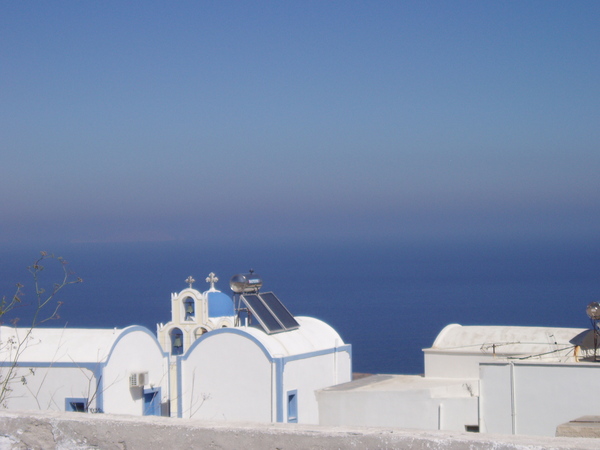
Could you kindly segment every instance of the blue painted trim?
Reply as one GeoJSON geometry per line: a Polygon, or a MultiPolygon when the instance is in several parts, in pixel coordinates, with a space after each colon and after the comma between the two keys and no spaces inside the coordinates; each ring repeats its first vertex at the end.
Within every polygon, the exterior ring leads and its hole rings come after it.
{"type": "Polygon", "coordinates": [[[276,421],[280,423],[284,422],[284,401],[283,386],[284,366],[285,364],[283,358],[275,358],[274,362],[276,367],[276,378],[275,382],[276,384],[276,421]]]}
{"type": "MultiPolygon", "coordinates": [[[[253,336],[243,331],[232,328],[223,328],[207,333],[196,340],[185,354],[181,356],[177,356],[178,368],[180,359],[187,360],[187,359],[196,346],[212,335],[227,333],[233,333],[244,337],[256,343],[270,362],[273,362],[275,359],[261,342],[253,336]]],[[[37,362],[19,361],[19,367],[36,367],[41,368],[45,367],[68,368],[85,368],[94,372],[100,365],[103,369],[107,364],[104,362],[87,362],[83,363],[71,362],[37,362]]],[[[325,355],[337,352],[348,352],[351,358],[352,354],[350,343],[339,347],[315,351],[294,355],[281,357],[286,362],[304,359],[317,356],[325,355]]],[[[7,367],[13,364],[9,361],[0,361],[0,367],[7,367]]],[[[161,350],[162,357],[166,357],[170,354],[161,350]]]]}
{"type": "Polygon", "coordinates": [[[318,356],[326,355],[345,351],[350,353],[351,347],[350,343],[345,345],[338,347],[320,350],[294,355],[287,356],[283,357],[285,363],[292,361],[300,360],[318,356]]]}
{"type": "MultiPolygon", "coordinates": [[[[40,362],[18,361],[18,367],[51,368],[83,368],[88,369],[94,372],[98,366],[104,367],[105,363],[101,362],[97,362],[93,363],[89,362],[82,363],[72,362],[40,362]]],[[[0,363],[0,367],[9,367],[14,364],[10,361],[4,361],[0,363]]]]}
{"type": "MultiPolygon", "coordinates": [[[[68,368],[87,369],[92,372],[96,382],[97,389],[95,399],[97,409],[104,410],[103,401],[104,403],[104,385],[103,372],[109,361],[119,341],[129,334],[135,332],[143,332],[152,338],[152,340],[159,350],[163,358],[168,357],[169,353],[164,351],[155,335],[150,332],[150,330],[145,327],[137,325],[133,325],[117,331],[119,332],[117,336],[113,342],[107,355],[102,361],[92,362],[78,362],[74,361],[68,362],[43,362],[19,361],[19,367],[46,368],[68,368]]],[[[0,367],[9,367],[13,365],[13,361],[0,361],[0,367]]],[[[88,394],[93,396],[93,391],[88,394]]]]}
{"type": "Polygon", "coordinates": [[[298,393],[297,389],[287,391],[286,399],[287,397],[287,423],[298,423],[298,393]],[[291,396],[293,396],[293,401],[289,401],[291,396]]]}
{"type": "Polygon", "coordinates": [[[70,407],[71,402],[72,403],[83,403],[84,405],[84,411],[78,411],[81,412],[87,412],[88,406],[88,400],[89,399],[80,397],[76,398],[72,397],[66,397],[65,400],[65,411],[76,412],[75,410],[70,407]]]}
{"type": "Polygon", "coordinates": [[[168,357],[169,353],[164,351],[157,338],[148,328],[137,325],[133,325],[122,329],[114,341],[109,351],[107,356],[101,366],[94,370],[95,376],[98,384],[98,389],[96,397],[96,407],[104,411],[103,401],[104,403],[104,380],[102,374],[104,369],[110,360],[115,349],[119,341],[129,334],[136,332],[141,332],[151,337],[151,340],[158,349],[163,358],[168,357]]]}
{"type": "Polygon", "coordinates": [[[105,366],[97,368],[94,372],[94,376],[96,380],[97,385],[96,402],[96,408],[104,412],[103,400],[104,402],[104,394],[103,396],[104,388],[104,382],[102,374],[105,366]]]}
{"type": "MultiPolygon", "coordinates": [[[[34,362],[26,361],[19,361],[19,367],[46,367],[69,368],[86,368],[93,370],[99,365],[106,366],[106,364],[110,359],[118,342],[125,336],[133,332],[141,331],[151,337],[163,357],[167,357],[170,353],[164,352],[160,344],[155,335],[150,332],[146,327],[135,325],[122,329],[122,330],[113,342],[107,356],[101,361],[73,362],[42,362],[38,361],[34,362]]],[[[0,367],[9,367],[13,365],[13,361],[0,361],[0,367]]]]}
{"type": "Polygon", "coordinates": [[[154,344],[159,350],[161,354],[165,357],[170,353],[163,351],[162,347],[155,334],[151,332],[148,328],[141,326],[137,325],[133,325],[123,329],[115,341],[114,341],[112,346],[106,359],[108,362],[116,345],[123,337],[133,332],[141,331],[151,337],[154,344]]]}
{"type": "Polygon", "coordinates": [[[250,340],[256,344],[262,351],[266,358],[271,362],[274,360],[273,356],[261,341],[254,336],[244,330],[237,328],[229,327],[209,331],[194,341],[187,351],[182,356],[183,360],[187,360],[192,351],[205,340],[217,335],[222,334],[233,334],[244,337],[250,340]]]}
{"type": "Polygon", "coordinates": [[[175,356],[176,360],[176,365],[177,387],[177,415],[178,419],[183,417],[182,410],[183,406],[182,385],[182,356],[175,356]]]}
{"type": "MultiPolygon", "coordinates": [[[[97,409],[103,410],[103,400],[104,382],[102,374],[107,364],[102,362],[94,363],[58,362],[53,363],[49,362],[35,362],[21,361],[19,363],[19,367],[46,368],[65,368],[86,369],[91,371],[95,380],[95,384],[89,394],[90,398],[96,390],[95,400],[97,409]]],[[[13,363],[1,362],[0,367],[6,367],[11,365],[13,363]]]]}
{"type": "Polygon", "coordinates": [[[284,380],[284,369],[286,363],[318,356],[327,355],[336,353],[347,352],[352,363],[352,348],[351,344],[346,344],[336,347],[308,352],[300,354],[280,357],[273,356],[264,344],[256,337],[242,329],[229,327],[215,330],[206,333],[194,341],[187,351],[183,355],[177,356],[178,398],[178,417],[182,418],[182,362],[187,360],[196,347],[200,345],[207,339],[220,334],[234,334],[248,339],[256,344],[261,350],[269,362],[275,365],[275,381],[276,397],[275,401],[276,413],[276,422],[280,423],[284,422],[284,413],[287,409],[285,403],[287,399],[283,392],[284,380]]]}
{"type": "MultiPolygon", "coordinates": [[[[187,351],[182,356],[183,360],[187,360],[193,350],[205,340],[217,335],[226,333],[231,334],[235,334],[246,338],[257,344],[269,361],[273,362],[274,358],[264,344],[257,338],[244,330],[239,328],[228,327],[214,330],[206,333],[194,341],[187,351]]],[[[303,353],[295,355],[285,356],[283,358],[285,362],[325,355],[337,352],[341,352],[345,351],[349,353],[350,357],[352,356],[351,351],[351,344],[344,344],[344,345],[337,347],[303,353]]]]}

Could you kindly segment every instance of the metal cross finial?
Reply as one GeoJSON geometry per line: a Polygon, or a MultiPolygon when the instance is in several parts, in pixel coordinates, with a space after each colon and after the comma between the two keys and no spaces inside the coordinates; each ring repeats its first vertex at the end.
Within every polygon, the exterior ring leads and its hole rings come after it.
{"type": "Polygon", "coordinates": [[[189,284],[189,288],[192,288],[192,284],[196,281],[192,276],[190,276],[184,281],[189,284]]]}
{"type": "Polygon", "coordinates": [[[215,284],[218,280],[218,277],[216,277],[215,273],[211,272],[207,278],[206,277],[206,282],[209,283],[210,283],[210,288],[213,289],[215,284]]]}

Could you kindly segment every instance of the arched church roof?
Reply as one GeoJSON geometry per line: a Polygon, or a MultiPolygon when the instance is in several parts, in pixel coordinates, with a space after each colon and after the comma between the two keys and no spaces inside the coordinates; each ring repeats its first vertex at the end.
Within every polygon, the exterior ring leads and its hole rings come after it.
{"type": "Polygon", "coordinates": [[[338,333],[330,326],[324,322],[318,319],[310,317],[295,317],[301,327],[293,330],[269,335],[257,328],[251,327],[222,328],[207,334],[194,343],[190,350],[194,349],[196,345],[201,345],[203,341],[214,339],[219,339],[219,335],[231,333],[243,335],[247,335],[262,345],[271,356],[287,356],[300,355],[306,353],[329,349],[345,345],[338,333]]]}
{"type": "Polygon", "coordinates": [[[23,342],[21,348],[22,352],[19,357],[20,362],[50,362],[54,363],[105,362],[114,346],[121,336],[127,333],[135,331],[143,331],[153,337],[150,331],[143,327],[137,326],[132,326],[122,329],[85,329],[53,328],[34,328],[28,336],[29,328],[16,328],[5,326],[0,326],[0,354],[4,362],[10,358],[11,346],[13,353],[18,342],[23,342]]]}
{"type": "Polygon", "coordinates": [[[210,290],[206,292],[208,304],[208,316],[212,318],[215,317],[232,316],[235,314],[234,309],[233,300],[228,296],[222,292],[217,290],[210,290]]]}
{"type": "Polygon", "coordinates": [[[579,328],[557,328],[510,326],[462,326],[458,324],[449,324],[439,333],[430,350],[441,350],[455,352],[493,353],[510,355],[519,354],[541,354],[545,352],[554,351],[557,347],[566,348],[578,345],[585,348],[589,346],[591,337],[590,330],[579,328]]]}

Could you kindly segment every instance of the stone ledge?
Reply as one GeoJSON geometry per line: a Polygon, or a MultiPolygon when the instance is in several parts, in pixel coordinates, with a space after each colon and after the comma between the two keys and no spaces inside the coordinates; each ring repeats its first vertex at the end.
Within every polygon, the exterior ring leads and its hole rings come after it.
{"type": "Polygon", "coordinates": [[[563,437],[572,437],[595,438],[600,438],[600,416],[584,416],[564,424],[562,424],[557,427],[556,436],[563,437]]]}
{"type": "Polygon", "coordinates": [[[45,449],[52,448],[85,450],[90,449],[128,449],[161,450],[165,448],[262,449],[294,450],[299,449],[339,449],[343,448],[378,449],[408,448],[417,449],[536,449],[543,448],[566,449],[597,449],[598,440],[581,438],[486,435],[482,434],[409,430],[385,428],[333,427],[287,424],[264,424],[209,422],[159,417],[140,417],[94,414],[54,412],[30,412],[0,411],[0,449],[45,449]]]}

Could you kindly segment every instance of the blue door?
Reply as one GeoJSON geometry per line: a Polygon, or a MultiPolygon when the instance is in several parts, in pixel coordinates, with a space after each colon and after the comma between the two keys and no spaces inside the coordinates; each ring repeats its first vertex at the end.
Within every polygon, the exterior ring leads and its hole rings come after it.
{"type": "Polygon", "coordinates": [[[154,389],[150,389],[144,390],[144,409],[143,415],[148,415],[161,416],[161,402],[160,404],[161,397],[160,392],[160,388],[156,388],[154,389]]]}

